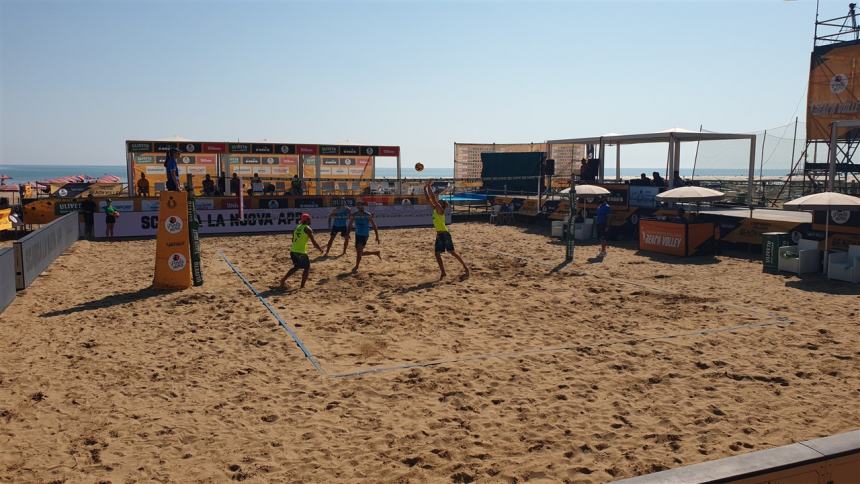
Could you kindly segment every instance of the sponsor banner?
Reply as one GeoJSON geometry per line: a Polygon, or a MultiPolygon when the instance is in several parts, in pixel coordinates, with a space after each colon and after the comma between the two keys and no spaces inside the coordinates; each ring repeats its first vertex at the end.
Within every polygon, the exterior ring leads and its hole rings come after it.
{"type": "Polygon", "coordinates": [[[223,153],[227,151],[226,143],[202,143],[202,151],[208,153],[223,153]]]}
{"type": "MultiPolygon", "coordinates": [[[[302,213],[310,213],[314,221],[312,227],[324,230],[327,225],[326,221],[331,207],[309,208],[245,209],[245,220],[240,219],[237,210],[198,210],[198,218],[200,223],[199,230],[200,234],[289,232],[294,229],[302,213]]],[[[372,211],[376,217],[377,225],[381,227],[432,226],[432,206],[426,205],[376,206],[372,211]]],[[[114,228],[115,237],[153,237],[159,228],[159,214],[151,212],[125,212],[118,218],[114,228]]],[[[105,233],[104,214],[96,214],[95,221],[96,234],[101,235],[105,233]]]]}
{"type": "Polygon", "coordinates": [[[379,146],[378,149],[378,156],[399,156],[400,152],[400,148],[395,146],[379,146]]]}
{"type": "Polygon", "coordinates": [[[157,166],[148,166],[136,168],[135,172],[142,172],[148,175],[165,175],[165,168],[161,166],[155,165],[157,166]]]}
{"type": "Polygon", "coordinates": [[[54,205],[54,213],[59,216],[64,215],[68,213],[75,212],[81,210],[81,202],[84,200],[59,200],[54,205]]]}
{"type": "Polygon", "coordinates": [[[143,152],[149,152],[153,151],[153,144],[150,142],[129,141],[127,144],[127,151],[132,153],[143,152]]]}
{"type": "Polygon", "coordinates": [[[291,176],[298,173],[295,169],[288,166],[271,166],[271,174],[274,175],[287,176],[291,176]]]}
{"type": "Polygon", "coordinates": [[[259,165],[261,161],[261,158],[256,156],[252,157],[247,157],[247,156],[242,159],[243,164],[252,164],[259,165]]]}
{"type": "Polygon", "coordinates": [[[685,224],[667,222],[652,220],[641,220],[639,226],[639,249],[641,250],[666,254],[680,256],[686,256],[685,231],[685,224]]]}
{"type": "Polygon", "coordinates": [[[275,152],[273,144],[251,144],[251,152],[259,154],[269,154],[275,152]]]}
{"type": "Polygon", "coordinates": [[[251,149],[250,144],[244,143],[231,143],[227,145],[228,152],[233,153],[250,153],[251,149]]]}
{"type": "Polygon", "coordinates": [[[197,153],[201,152],[202,148],[201,143],[191,142],[179,142],[179,148],[182,152],[187,153],[197,153]]]}
{"type": "Polygon", "coordinates": [[[296,154],[296,146],[291,144],[275,144],[275,152],[279,154],[296,154]]]}
{"type": "Polygon", "coordinates": [[[231,173],[236,173],[241,176],[251,176],[254,170],[254,166],[250,165],[231,165],[231,173]]]}
{"type": "Polygon", "coordinates": [[[318,154],[318,145],[296,145],[295,148],[297,154],[308,155],[314,155],[318,154]]]}
{"type": "Polygon", "coordinates": [[[173,148],[178,148],[178,144],[174,142],[156,142],[154,152],[166,152],[173,148]]]}
{"type": "Polygon", "coordinates": [[[255,174],[262,175],[270,175],[271,173],[271,167],[263,165],[262,166],[254,167],[253,171],[254,171],[255,174]]]}
{"type": "Polygon", "coordinates": [[[137,155],[134,159],[134,163],[137,164],[150,164],[155,162],[155,157],[151,155],[137,155]]]}
{"type": "Polygon", "coordinates": [[[179,166],[183,165],[194,164],[196,160],[195,161],[195,156],[191,155],[181,155],[177,161],[177,163],[179,166]]]}
{"type": "MultiPolygon", "coordinates": [[[[112,205],[118,212],[134,211],[134,199],[126,199],[124,200],[118,200],[112,201],[112,205]]],[[[98,202],[98,207],[99,211],[103,211],[107,204],[103,199],[102,201],[98,202]]]]}
{"type": "Polygon", "coordinates": [[[195,175],[205,175],[208,171],[205,166],[192,166],[190,165],[186,166],[180,165],[178,168],[180,175],[184,175],[188,174],[195,175]]]}
{"type": "Polygon", "coordinates": [[[276,156],[268,156],[262,158],[262,164],[267,165],[275,165],[280,163],[280,158],[276,156]]]}
{"type": "MultiPolygon", "coordinates": [[[[816,47],[812,53],[809,78],[807,116],[807,139],[830,139],[830,124],[836,121],[857,119],[860,113],[860,65],[857,61],[860,56],[860,44],[851,41],[851,43],[835,44],[816,47]]],[[[839,138],[845,138],[847,133],[839,133],[839,138]]]]}
{"type": "Polygon", "coordinates": [[[655,208],[657,207],[657,201],[656,196],[659,192],[659,187],[630,185],[628,198],[630,207],[655,208]]]}
{"type": "MultiPolygon", "coordinates": [[[[190,287],[192,283],[189,226],[189,213],[187,192],[161,192],[160,197],[159,211],[155,218],[155,225],[152,232],[157,233],[155,273],[153,285],[158,288],[173,288],[180,289],[190,287]]],[[[104,217],[97,217],[97,227],[99,220],[103,221],[104,217]]],[[[117,221],[117,226],[124,217],[120,217],[117,221]]]]}
{"type": "Polygon", "coordinates": [[[340,154],[343,155],[359,155],[360,151],[358,146],[341,146],[340,149],[340,154]]]}
{"type": "Polygon", "coordinates": [[[361,155],[370,156],[374,156],[378,155],[379,147],[373,146],[363,146],[359,148],[359,152],[361,155]]]}
{"type": "Polygon", "coordinates": [[[332,155],[336,156],[339,155],[339,147],[335,145],[319,145],[318,149],[320,155],[332,155]]]}
{"type": "Polygon", "coordinates": [[[211,155],[199,155],[197,156],[196,156],[195,160],[197,164],[206,165],[214,165],[215,163],[215,156],[211,155]]]}

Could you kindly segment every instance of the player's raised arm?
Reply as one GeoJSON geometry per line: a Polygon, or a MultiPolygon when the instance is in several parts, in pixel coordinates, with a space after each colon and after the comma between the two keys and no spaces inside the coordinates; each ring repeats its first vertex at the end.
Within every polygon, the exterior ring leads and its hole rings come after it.
{"type": "Polygon", "coordinates": [[[438,213],[444,213],[444,209],[441,205],[436,194],[432,191],[432,181],[428,181],[425,185],[425,193],[430,203],[438,213]]]}

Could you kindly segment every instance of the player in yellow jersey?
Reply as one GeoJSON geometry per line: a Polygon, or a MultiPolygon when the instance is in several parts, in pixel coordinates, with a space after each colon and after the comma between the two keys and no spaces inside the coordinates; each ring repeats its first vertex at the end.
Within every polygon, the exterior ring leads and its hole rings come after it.
{"type": "Polygon", "coordinates": [[[290,250],[290,255],[293,266],[280,281],[280,289],[286,289],[286,280],[297,271],[303,269],[301,284],[300,288],[304,288],[310,271],[310,261],[307,254],[307,243],[309,239],[322,254],[323,250],[313,236],[313,231],[310,226],[311,218],[309,214],[303,213],[300,218],[300,222],[292,234],[292,242],[290,250]]]}
{"type": "Polygon", "coordinates": [[[470,275],[470,271],[460,255],[455,251],[451,235],[445,223],[445,212],[448,205],[446,201],[440,201],[438,197],[433,191],[432,186],[432,182],[428,181],[424,186],[424,192],[429,202],[433,207],[432,219],[434,228],[436,232],[435,249],[435,257],[441,272],[440,279],[444,278],[446,274],[442,258],[442,253],[447,252],[457,259],[462,265],[464,270],[462,277],[466,278],[470,275]]]}

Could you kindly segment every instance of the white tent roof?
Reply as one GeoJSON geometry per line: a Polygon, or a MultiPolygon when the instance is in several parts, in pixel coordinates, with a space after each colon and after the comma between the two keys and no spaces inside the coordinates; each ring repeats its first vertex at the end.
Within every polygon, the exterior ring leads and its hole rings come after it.
{"type": "Polygon", "coordinates": [[[733,133],[701,132],[688,130],[681,128],[672,128],[658,132],[624,135],[618,135],[610,134],[599,136],[552,140],[548,140],[549,144],[598,144],[602,142],[606,144],[632,144],[655,143],[666,143],[673,140],[685,142],[717,140],[746,139],[753,139],[755,134],[733,133]]]}

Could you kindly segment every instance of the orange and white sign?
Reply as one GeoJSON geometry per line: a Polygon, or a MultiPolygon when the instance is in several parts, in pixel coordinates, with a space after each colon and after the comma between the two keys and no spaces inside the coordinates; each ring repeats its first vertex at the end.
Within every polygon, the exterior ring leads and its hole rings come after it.
{"type": "Polygon", "coordinates": [[[192,286],[192,282],[190,244],[188,220],[188,196],[186,192],[173,191],[160,193],[158,223],[156,239],[156,260],[155,275],[153,286],[157,288],[172,289],[184,289],[192,286]]]}
{"type": "Polygon", "coordinates": [[[682,256],[686,255],[685,238],[685,228],[684,224],[667,222],[652,220],[641,220],[639,226],[639,246],[640,250],[655,252],[673,255],[682,256]]]}

